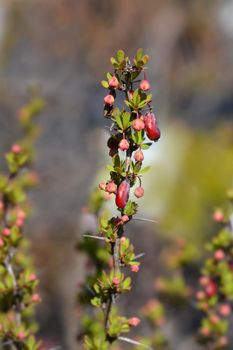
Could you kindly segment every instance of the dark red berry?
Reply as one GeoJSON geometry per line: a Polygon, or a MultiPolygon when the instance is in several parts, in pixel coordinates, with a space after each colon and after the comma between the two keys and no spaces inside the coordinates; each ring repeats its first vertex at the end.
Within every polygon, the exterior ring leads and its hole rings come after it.
{"type": "Polygon", "coordinates": [[[118,208],[123,209],[126,205],[128,201],[129,198],[130,186],[129,182],[126,180],[124,180],[119,186],[117,190],[116,199],[116,204],[118,208]]]}

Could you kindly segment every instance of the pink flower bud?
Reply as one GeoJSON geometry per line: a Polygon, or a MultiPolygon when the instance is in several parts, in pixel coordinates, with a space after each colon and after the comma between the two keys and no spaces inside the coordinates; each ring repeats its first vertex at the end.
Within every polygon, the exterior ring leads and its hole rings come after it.
{"type": "Polygon", "coordinates": [[[142,119],[138,118],[134,120],[133,120],[132,124],[132,128],[136,131],[140,131],[144,129],[145,127],[144,121],[142,119]]]}
{"type": "Polygon", "coordinates": [[[1,212],[4,208],[4,205],[3,201],[0,201],[0,210],[1,212]]]}
{"type": "Polygon", "coordinates": [[[35,273],[31,273],[29,277],[29,281],[33,282],[36,281],[37,277],[35,273]]]}
{"type": "Polygon", "coordinates": [[[149,84],[148,80],[142,80],[140,84],[140,89],[144,91],[148,91],[150,88],[150,82],[149,84]]]}
{"type": "Polygon", "coordinates": [[[198,291],[196,294],[196,299],[199,300],[203,300],[205,297],[205,293],[202,291],[198,291]]]}
{"type": "Polygon", "coordinates": [[[23,219],[23,221],[26,217],[26,213],[21,209],[18,209],[16,214],[18,219],[23,219]]]}
{"type": "Polygon", "coordinates": [[[224,220],[224,215],[222,211],[220,210],[216,210],[213,215],[213,220],[216,222],[223,222],[224,220]]]}
{"type": "Polygon", "coordinates": [[[98,186],[100,190],[104,190],[105,192],[106,188],[106,183],[105,182],[101,182],[98,186]]]}
{"type": "Polygon", "coordinates": [[[112,181],[110,181],[106,186],[106,191],[109,193],[115,193],[117,190],[117,185],[112,181]]]}
{"type": "Polygon", "coordinates": [[[131,265],[130,267],[132,272],[133,272],[137,273],[139,270],[139,265],[131,265]]]}
{"type": "Polygon", "coordinates": [[[133,327],[135,327],[139,325],[141,321],[140,320],[138,317],[133,317],[129,319],[128,320],[128,324],[133,327]]]}
{"type": "Polygon", "coordinates": [[[210,281],[209,277],[205,276],[201,276],[199,279],[199,281],[200,285],[204,286],[208,285],[209,281],[210,281]]]}
{"type": "Polygon", "coordinates": [[[119,143],[119,148],[120,150],[125,151],[129,149],[129,143],[126,139],[122,139],[119,143]]]}
{"type": "Polygon", "coordinates": [[[113,283],[115,286],[119,286],[120,284],[120,278],[116,277],[113,278],[113,283]]]}
{"type": "Polygon", "coordinates": [[[135,161],[140,162],[142,162],[144,159],[144,154],[143,153],[140,149],[136,151],[134,155],[134,157],[135,161]]]}
{"type": "Polygon", "coordinates": [[[108,105],[113,105],[115,99],[114,98],[112,95],[109,94],[105,96],[104,99],[104,103],[108,105]]]}
{"type": "Polygon", "coordinates": [[[32,302],[37,303],[41,301],[41,298],[39,294],[37,293],[36,293],[32,295],[31,300],[32,302]]]}
{"type": "Polygon", "coordinates": [[[206,337],[210,335],[210,329],[207,327],[202,327],[200,331],[201,334],[206,337]]]}
{"type": "Polygon", "coordinates": [[[23,340],[25,339],[26,335],[24,331],[19,331],[17,335],[18,339],[23,340]]]}
{"type": "Polygon", "coordinates": [[[138,198],[140,198],[144,196],[144,191],[143,187],[140,186],[138,187],[134,190],[134,195],[138,198]]]}
{"type": "Polygon", "coordinates": [[[19,227],[22,227],[24,224],[24,219],[20,218],[19,217],[16,221],[16,225],[19,227]]]}
{"type": "Polygon", "coordinates": [[[215,260],[220,261],[224,259],[225,258],[225,254],[223,250],[221,249],[219,249],[215,251],[214,256],[215,260]]]}
{"type": "Polygon", "coordinates": [[[13,146],[12,144],[11,151],[12,152],[15,154],[20,154],[22,151],[22,147],[18,144],[14,144],[13,146]]]}
{"type": "Polygon", "coordinates": [[[124,215],[121,217],[121,221],[124,223],[128,222],[129,220],[129,219],[128,215],[124,215]]]}
{"type": "Polygon", "coordinates": [[[119,86],[119,82],[116,76],[113,76],[109,81],[109,87],[114,88],[118,88],[119,86]]]}
{"type": "Polygon", "coordinates": [[[222,336],[221,338],[220,336],[219,343],[220,347],[226,347],[227,346],[229,342],[226,336],[222,336]]]}
{"type": "Polygon", "coordinates": [[[4,246],[4,240],[3,242],[2,238],[0,238],[0,248],[4,246]]]}
{"type": "Polygon", "coordinates": [[[219,323],[220,319],[217,315],[213,314],[210,316],[210,319],[211,323],[215,324],[215,325],[219,323]]]}
{"type": "Polygon", "coordinates": [[[126,241],[126,237],[121,237],[120,241],[122,244],[126,241]]]}
{"type": "Polygon", "coordinates": [[[227,316],[230,315],[231,311],[231,309],[230,305],[226,304],[222,304],[224,305],[221,305],[219,309],[219,313],[223,316],[227,316]]]}
{"type": "Polygon", "coordinates": [[[5,236],[10,236],[11,232],[12,231],[8,228],[4,228],[2,231],[2,234],[5,236]]]}

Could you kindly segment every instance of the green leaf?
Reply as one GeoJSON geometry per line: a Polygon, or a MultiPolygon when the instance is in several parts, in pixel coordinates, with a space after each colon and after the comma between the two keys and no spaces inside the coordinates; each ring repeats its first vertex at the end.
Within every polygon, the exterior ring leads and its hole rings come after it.
{"type": "Polygon", "coordinates": [[[144,150],[146,150],[153,144],[151,143],[143,143],[145,144],[141,144],[141,148],[144,150]]]}
{"type": "Polygon", "coordinates": [[[119,116],[118,114],[115,118],[115,120],[119,128],[122,130],[124,129],[122,121],[121,114],[119,116]]]}
{"type": "Polygon", "coordinates": [[[130,125],[130,114],[129,112],[125,112],[124,114],[123,112],[122,119],[123,125],[123,129],[126,130],[130,125]]]}
{"type": "Polygon", "coordinates": [[[122,62],[124,60],[125,56],[125,54],[123,50],[118,50],[116,54],[116,59],[117,57],[118,62],[122,62]]]}
{"type": "Polygon", "coordinates": [[[143,50],[144,49],[140,48],[137,50],[136,59],[137,61],[141,60],[141,59],[143,55],[143,50]]]}
{"type": "Polygon", "coordinates": [[[144,167],[144,168],[140,170],[140,174],[143,174],[149,171],[151,167],[149,166],[148,166],[144,167]]]}
{"type": "Polygon", "coordinates": [[[107,81],[103,80],[102,79],[101,83],[104,88],[109,88],[109,85],[107,81]]]}

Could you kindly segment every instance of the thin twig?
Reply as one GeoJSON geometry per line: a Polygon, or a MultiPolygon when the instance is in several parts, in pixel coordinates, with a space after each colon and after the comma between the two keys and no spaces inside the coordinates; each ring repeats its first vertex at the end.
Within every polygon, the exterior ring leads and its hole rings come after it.
{"type": "Polygon", "coordinates": [[[145,345],[139,342],[126,337],[119,336],[117,339],[137,346],[140,346],[145,349],[150,350],[155,350],[152,347],[145,345]]]}

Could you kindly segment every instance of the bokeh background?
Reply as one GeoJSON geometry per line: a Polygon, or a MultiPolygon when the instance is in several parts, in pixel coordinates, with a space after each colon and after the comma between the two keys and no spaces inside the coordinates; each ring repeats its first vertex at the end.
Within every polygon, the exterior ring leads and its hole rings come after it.
{"type": "MultiPolygon", "coordinates": [[[[40,178],[39,188],[31,195],[34,211],[27,230],[31,240],[41,286],[43,302],[38,311],[38,317],[41,327],[40,334],[51,347],[60,345],[62,349],[78,349],[74,339],[80,323],[74,300],[78,285],[84,273],[83,257],[75,251],[74,246],[83,229],[83,221],[80,217],[81,208],[86,205],[90,191],[105,177],[104,167],[108,159],[106,146],[107,134],[106,121],[102,116],[104,90],[99,82],[110,68],[109,58],[121,47],[132,57],[138,47],[143,47],[150,57],[149,69],[155,108],[163,137],[148,153],[146,160],[153,168],[145,177],[145,197],[142,201],[140,215],[158,220],[158,224],[132,224],[130,233],[138,251],[146,251],[144,266],[134,280],[134,293],[121,302],[125,311],[130,315],[154,294],[153,280],[165,270],[158,258],[166,247],[166,241],[172,237],[185,238],[201,251],[205,242],[217,231],[212,221],[213,208],[223,203],[226,191],[233,183],[233,0],[209,0],[203,1],[181,0],[48,0],[0,0],[0,140],[1,154],[21,135],[16,122],[16,110],[27,101],[28,89],[33,86],[39,89],[46,102],[46,108],[40,119],[41,134],[37,144],[37,157],[35,166],[40,178]]],[[[177,320],[177,314],[171,310],[170,323],[166,330],[173,343],[175,349],[195,349],[191,331],[194,323],[192,310],[180,315],[181,322],[185,320],[185,328],[177,320]]]]}

